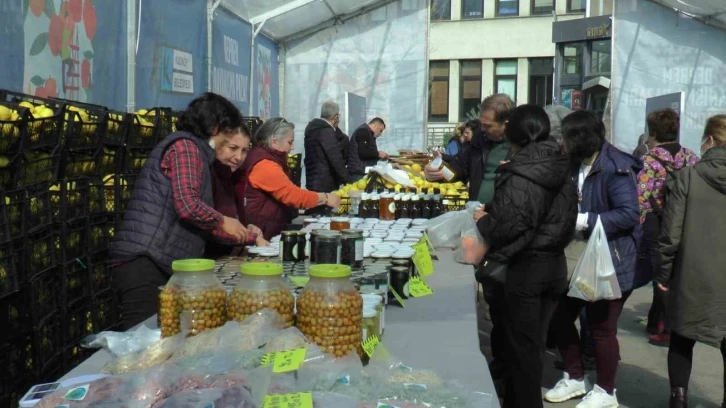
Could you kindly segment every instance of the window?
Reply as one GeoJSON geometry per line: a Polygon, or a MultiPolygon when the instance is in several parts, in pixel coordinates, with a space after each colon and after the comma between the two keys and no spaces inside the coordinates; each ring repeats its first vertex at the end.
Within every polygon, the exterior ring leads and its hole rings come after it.
{"type": "Polygon", "coordinates": [[[530,66],[529,97],[529,103],[543,107],[552,104],[553,92],[553,75],[554,71],[552,58],[534,58],[529,60],[530,66]]]}
{"type": "Polygon", "coordinates": [[[563,47],[563,75],[575,75],[580,74],[581,70],[580,68],[581,64],[582,54],[582,44],[568,44],[563,47]]]}
{"type": "Polygon", "coordinates": [[[509,95],[513,101],[516,101],[517,78],[517,68],[518,60],[501,60],[496,62],[495,73],[495,85],[496,93],[503,93],[509,95]]]}
{"type": "Polygon", "coordinates": [[[591,74],[596,74],[611,73],[611,39],[606,40],[594,41],[591,43],[590,64],[590,68],[591,74]]]}
{"type": "Polygon", "coordinates": [[[460,68],[460,93],[461,97],[460,110],[460,117],[462,121],[466,120],[468,115],[472,110],[476,111],[481,101],[482,69],[482,64],[481,60],[471,60],[467,61],[461,61],[460,68]]]}
{"type": "Polygon", "coordinates": [[[433,21],[442,20],[451,20],[451,0],[432,0],[431,5],[431,18],[433,21]]]}
{"type": "Polygon", "coordinates": [[[532,9],[531,14],[536,15],[547,14],[551,14],[555,7],[555,0],[532,0],[532,9]]]}
{"type": "Polygon", "coordinates": [[[483,18],[483,0],[462,0],[462,19],[472,19],[483,18]]]}
{"type": "Polygon", "coordinates": [[[497,16],[515,16],[519,14],[519,0],[497,0],[497,16]]]}
{"type": "Polygon", "coordinates": [[[570,12],[585,12],[586,10],[586,5],[585,0],[567,0],[567,11],[570,12]]]}
{"type": "Polygon", "coordinates": [[[432,121],[448,121],[449,78],[449,61],[430,61],[429,81],[430,85],[429,94],[429,119],[432,121]]]}

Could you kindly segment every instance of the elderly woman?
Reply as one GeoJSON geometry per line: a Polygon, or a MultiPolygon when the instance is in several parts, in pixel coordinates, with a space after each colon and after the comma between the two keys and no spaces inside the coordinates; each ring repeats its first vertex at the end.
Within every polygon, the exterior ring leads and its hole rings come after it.
{"type": "Polygon", "coordinates": [[[249,153],[242,167],[243,173],[247,183],[244,196],[247,221],[261,228],[264,238],[268,240],[281,233],[298,214],[298,209],[308,209],[323,205],[334,208],[340,205],[341,198],[335,194],[312,192],[298,187],[291,181],[289,169],[287,165],[287,157],[294,147],[294,125],[283,118],[279,117],[270,119],[259,128],[255,136],[255,145],[249,153]]]}
{"type": "Polygon", "coordinates": [[[167,282],[172,273],[171,265],[174,260],[202,257],[207,239],[233,245],[247,242],[248,232],[237,218],[225,216],[214,209],[212,181],[212,166],[216,158],[215,147],[224,145],[240,134],[243,116],[233,104],[221,96],[211,93],[206,93],[192,101],[176,123],[178,131],[166,137],[149,153],[148,158],[138,177],[121,226],[117,229],[114,240],[109,247],[109,257],[122,311],[121,330],[129,329],[157,312],[159,288],[167,282]]]}

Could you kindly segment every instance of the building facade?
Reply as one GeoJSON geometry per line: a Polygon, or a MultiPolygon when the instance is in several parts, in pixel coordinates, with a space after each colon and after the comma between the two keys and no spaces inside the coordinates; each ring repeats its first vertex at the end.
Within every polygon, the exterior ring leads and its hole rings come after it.
{"type": "Polygon", "coordinates": [[[559,95],[555,90],[555,64],[557,48],[553,40],[553,21],[564,22],[584,19],[588,5],[586,0],[432,0],[431,18],[429,34],[429,90],[428,113],[428,146],[442,146],[447,135],[451,133],[457,124],[464,122],[470,117],[478,117],[478,107],[484,97],[497,93],[508,93],[517,104],[534,103],[543,106],[550,104],[559,95]]]}

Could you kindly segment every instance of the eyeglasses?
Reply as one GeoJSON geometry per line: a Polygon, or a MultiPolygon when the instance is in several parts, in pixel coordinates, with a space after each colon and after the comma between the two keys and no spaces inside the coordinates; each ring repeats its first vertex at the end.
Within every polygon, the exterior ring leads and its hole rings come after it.
{"type": "Polygon", "coordinates": [[[273,138],[274,136],[277,132],[283,123],[288,123],[284,118],[280,118],[280,120],[277,124],[273,130],[272,134],[273,138]]]}

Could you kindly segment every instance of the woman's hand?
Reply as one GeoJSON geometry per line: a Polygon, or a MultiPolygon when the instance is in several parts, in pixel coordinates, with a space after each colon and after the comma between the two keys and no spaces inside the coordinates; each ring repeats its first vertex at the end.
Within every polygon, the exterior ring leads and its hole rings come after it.
{"type": "Polygon", "coordinates": [[[256,239],[255,245],[259,247],[269,246],[271,244],[267,241],[266,241],[262,235],[258,235],[256,239]]]}
{"type": "Polygon", "coordinates": [[[262,236],[263,234],[263,233],[260,228],[252,224],[250,224],[247,226],[247,230],[251,233],[255,234],[258,236],[262,236]]]}
{"type": "Polygon", "coordinates": [[[339,207],[341,202],[341,197],[335,194],[329,193],[331,194],[327,194],[326,205],[330,207],[335,209],[339,207]]]}
{"type": "Polygon", "coordinates": [[[478,223],[479,219],[489,214],[485,211],[485,208],[483,204],[482,206],[477,209],[474,214],[473,217],[476,223],[477,221],[478,223]]]}
{"type": "Polygon", "coordinates": [[[433,152],[432,153],[434,158],[437,158],[441,157],[441,152],[438,150],[433,150],[433,152]]]}
{"type": "Polygon", "coordinates": [[[664,285],[660,283],[657,283],[657,285],[658,289],[664,292],[668,292],[669,291],[669,287],[664,285]]]}
{"type": "Polygon", "coordinates": [[[224,232],[236,238],[239,243],[246,243],[249,232],[236,218],[234,218],[224,216],[223,220],[222,229],[224,232]]]}

